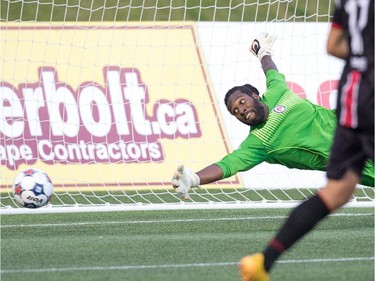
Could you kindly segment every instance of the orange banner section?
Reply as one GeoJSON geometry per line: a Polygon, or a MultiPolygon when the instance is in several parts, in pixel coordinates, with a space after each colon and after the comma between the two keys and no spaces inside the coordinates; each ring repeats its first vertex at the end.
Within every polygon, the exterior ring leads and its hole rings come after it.
{"type": "MultiPolygon", "coordinates": [[[[1,188],[9,188],[16,174],[27,167],[36,167],[48,173],[57,188],[143,189],[169,187],[171,178],[178,164],[184,164],[195,171],[216,161],[229,152],[229,142],[221,122],[216,99],[211,87],[194,24],[186,23],[168,23],[120,24],[97,25],[92,23],[72,24],[11,24],[1,25],[1,48],[6,57],[0,87],[0,132],[1,188]]],[[[213,187],[240,186],[240,178],[234,177],[209,186],[213,187]]]]}

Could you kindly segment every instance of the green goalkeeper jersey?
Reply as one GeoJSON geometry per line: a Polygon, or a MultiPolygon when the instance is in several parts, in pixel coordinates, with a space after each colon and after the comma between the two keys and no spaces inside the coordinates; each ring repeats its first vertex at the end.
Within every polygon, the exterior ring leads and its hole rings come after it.
{"type": "MultiPolygon", "coordinates": [[[[327,166],[331,146],[336,125],[336,118],[334,110],[329,110],[321,106],[311,103],[309,100],[300,98],[287,87],[286,81],[284,75],[275,70],[268,70],[266,74],[266,79],[267,89],[261,100],[269,109],[269,115],[267,121],[260,125],[251,127],[249,134],[246,139],[242,142],[239,148],[226,156],[220,161],[216,163],[223,171],[223,178],[227,178],[239,172],[248,170],[263,162],[274,164],[280,164],[290,168],[325,171],[327,166]]],[[[373,186],[374,182],[374,167],[373,162],[368,162],[365,168],[362,183],[366,185],[373,186]]]]}

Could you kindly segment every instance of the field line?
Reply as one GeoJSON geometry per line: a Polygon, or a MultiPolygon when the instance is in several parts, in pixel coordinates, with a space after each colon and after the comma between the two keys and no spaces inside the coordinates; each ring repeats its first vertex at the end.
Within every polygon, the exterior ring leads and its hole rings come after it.
{"type": "MultiPolygon", "coordinates": [[[[239,218],[234,217],[212,218],[192,219],[188,219],[152,220],[142,220],[120,221],[104,221],[76,222],[64,223],[42,224],[38,224],[0,225],[1,228],[13,228],[32,227],[56,227],[79,226],[86,226],[101,225],[114,225],[119,224],[123,225],[140,224],[170,223],[176,223],[199,222],[204,222],[227,221],[235,221],[258,220],[280,219],[284,219],[288,216],[252,216],[250,217],[243,217],[239,218]]],[[[335,217],[342,217],[365,216],[374,216],[374,213],[365,213],[361,214],[349,213],[343,213],[341,214],[335,214],[329,215],[335,217]]]]}
{"type": "MultiPolygon", "coordinates": [[[[1,270],[0,272],[3,274],[20,273],[35,273],[58,272],[88,271],[117,270],[130,270],[153,269],[163,269],[184,268],[207,267],[233,266],[237,266],[238,262],[223,262],[219,263],[202,263],[180,264],[172,264],[150,265],[107,266],[79,267],[50,268],[19,269],[9,270],[1,270]]],[[[276,263],[280,264],[307,263],[315,263],[338,262],[368,261],[374,260],[374,257],[354,257],[350,258],[344,258],[322,259],[312,259],[290,260],[281,260],[276,263]]]]}

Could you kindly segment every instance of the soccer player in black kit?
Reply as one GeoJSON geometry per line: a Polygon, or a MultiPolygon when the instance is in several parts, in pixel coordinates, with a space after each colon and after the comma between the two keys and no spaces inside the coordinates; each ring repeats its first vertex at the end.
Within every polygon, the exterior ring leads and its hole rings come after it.
{"type": "Polygon", "coordinates": [[[335,9],[327,44],[327,52],[334,56],[345,60],[345,64],[339,84],[336,115],[338,122],[327,168],[327,185],[313,196],[294,209],[278,232],[265,248],[263,252],[243,257],[240,262],[240,273],[243,281],[269,281],[269,274],[274,263],[279,257],[318,223],[328,215],[348,202],[354,193],[356,185],[359,182],[366,159],[374,160],[374,0],[335,0],[335,9]]]}

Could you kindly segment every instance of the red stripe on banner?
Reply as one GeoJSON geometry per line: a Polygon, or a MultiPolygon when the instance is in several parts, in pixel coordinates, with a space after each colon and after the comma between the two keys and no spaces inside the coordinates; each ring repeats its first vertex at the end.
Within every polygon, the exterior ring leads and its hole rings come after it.
{"type": "Polygon", "coordinates": [[[356,70],[349,73],[348,76],[347,83],[344,85],[341,98],[341,108],[340,121],[340,125],[351,128],[356,128],[358,124],[357,123],[357,117],[358,95],[358,91],[361,78],[361,73],[356,70]]]}

